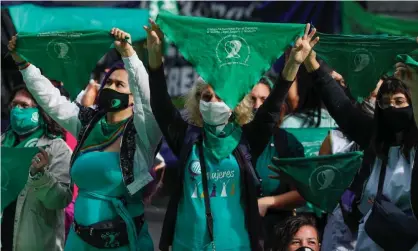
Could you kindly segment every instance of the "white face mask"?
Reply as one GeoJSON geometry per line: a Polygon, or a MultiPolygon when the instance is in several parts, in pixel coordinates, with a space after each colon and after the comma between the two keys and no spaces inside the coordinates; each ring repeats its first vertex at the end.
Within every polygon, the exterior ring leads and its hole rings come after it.
{"type": "Polygon", "coordinates": [[[207,102],[200,100],[200,106],[199,106],[203,119],[206,124],[214,126],[218,126],[227,124],[230,117],[232,113],[229,107],[223,102],[207,102]]]}

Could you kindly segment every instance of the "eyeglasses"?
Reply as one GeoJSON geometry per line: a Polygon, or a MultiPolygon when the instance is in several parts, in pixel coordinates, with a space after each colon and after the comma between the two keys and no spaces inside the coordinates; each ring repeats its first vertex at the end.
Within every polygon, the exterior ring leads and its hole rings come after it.
{"type": "Polygon", "coordinates": [[[398,97],[393,99],[388,99],[382,98],[378,100],[377,101],[378,106],[382,109],[386,109],[390,107],[401,108],[409,106],[407,99],[402,97],[398,97]]]}

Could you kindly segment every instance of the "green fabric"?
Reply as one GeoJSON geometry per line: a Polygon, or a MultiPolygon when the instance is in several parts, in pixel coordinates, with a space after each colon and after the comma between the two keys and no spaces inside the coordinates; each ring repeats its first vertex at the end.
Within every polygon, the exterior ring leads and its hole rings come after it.
{"type": "Polygon", "coordinates": [[[108,31],[75,31],[73,32],[29,33],[19,33],[17,41],[17,52],[33,64],[42,70],[44,75],[51,79],[62,81],[66,89],[74,99],[89,81],[91,72],[95,67],[97,63],[109,50],[114,40],[108,31]]]}
{"type": "Polygon", "coordinates": [[[28,178],[29,168],[31,164],[32,159],[40,150],[36,147],[23,147],[25,148],[4,147],[2,144],[1,151],[1,211],[17,198],[19,194],[22,190],[26,183],[28,178]]]}
{"type": "Polygon", "coordinates": [[[311,157],[318,156],[320,148],[323,142],[332,128],[285,128],[286,131],[294,135],[302,144],[304,148],[306,158],[307,157],[311,157]]]}
{"type": "Polygon", "coordinates": [[[39,139],[43,136],[45,132],[44,128],[41,127],[29,135],[26,136],[25,139],[21,141],[15,146],[16,142],[18,139],[16,133],[15,133],[11,130],[6,131],[2,137],[2,147],[19,147],[17,148],[26,147],[32,147],[36,146],[39,139]]]}
{"type": "Polygon", "coordinates": [[[248,94],[257,83],[261,77],[270,67],[273,62],[282,55],[286,48],[299,36],[303,35],[305,25],[299,24],[282,24],[266,23],[246,22],[174,15],[166,13],[160,13],[156,21],[164,33],[177,47],[186,60],[190,62],[205,82],[211,85],[218,96],[232,109],[248,94]]]}
{"type": "Polygon", "coordinates": [[[409,55],[405,54],[400,54],[402,55],[397,55],[396,60],[398,62],[402,62],[409,66],[411,66],[413,68],[418,68],[418,62],[413,58],[409,55]]]}
{"type": "Polygon", "coordinates": [[[183,250],[196,251],[229,250],[227,251],[251,251],[248,233],[246,229],[244,210],[241,197],[241,175],[237,160],[232,155],[223,159],[219,162],[205,153],[205,162],[207,167],[208,187],[208,192],[210,197],[211,209],[213,217],[214,249],[210,242],[205,215],[205,211],[201,169],[198,149],[196,145],[192,148],[191,153],[185,167],[185,173],[183,183],[183,193],[178,206],[176,224],[174,234],[173,247],[173,251],[183,250]]]}
{"type": "Polygon", "coordinates": [[[242,133],[242,129],[238,124],[234,123],[228,123],[225,127],[220,133],[216,133],[216,127],[214,126],[204,125],[204,129],[205,135],[203,144],[206,152],[217,160],[221,160],[225,158],[231,154],[233,150],[237,147],[241,138],[242,133]]]}
{"type": "Polygon", "coordinates": [[[350,185],[356,173],[361,166],[363,153],[361,152],[350,152],[350,153],[304,158],[274,159],[273,164],[281,170],[281,174],[291,179],[303,198],[310,202],[319,208],[329,213],[332,213],[346,188],[350,185]]]}
{"type": "Polygon", "coordinates": [[[418,21],[413,19],[407,20],[389,16],[382,15],[378,15],[368,12],[361,7],[360,4],[353,1],[341,1],[342,7],[342,30],[343,34],[370,34],[385,33],[395,35],[418,36],[418,21]]]}
{"type": "Polygon", "coordinates": [[[81,152],[84,153],[88,151],[94,151],[102,149],[111,144],[123,133],[124,124],[128,119],[122,121],[115,124],[109,124],[106,120],[105,116],[99,120],[93,128],[85,140],[81,149],[81,152]]]}
{"type": "Polygon", "coordinates": [[[377,83],[381,76],[391,67],[396,63],[395,59],[398,54],[407,54],[418,48],[418,45],[414,38],[402,37],[394,37],[383,35],[332,35],[319,33],[320,40],[319,44],[314,48],[317,54],[334,69],[343,76],[350,90],[352,95],[360,101],[364,98],[369,96],[371,92],[375,89],[377,83]]]}
{"type": "Polygon", "coordinates": [[[130,33],[132,41],[137,41],[146,39],[146,32],[141,27],[148,24],[149,13],[149,9],[129,8],[118,8],[80,7],[43,7],[31,4],[21,4],[8,7],[13,23],[18,33],[25,32],[36,33],[62,31],[79,31],[102,30],[109,31],[115,27],[130,33]]]}
{"type": "Polygon", "coordinates": [[[278,157],[278,154],[274,145],[274,139],[275,138],[271,137],[270,141],[262,153],[258,158],[256,164],[256,170],[260,179],[262,180],[261,184],[261,188],[264,196],[276,195],[275,193],[278,189],[280,184],[280,180],[274,179],[269,178],[270,175],[276,175],[272,170],[267,167],[272,164],[273,157],[278,157]]]}

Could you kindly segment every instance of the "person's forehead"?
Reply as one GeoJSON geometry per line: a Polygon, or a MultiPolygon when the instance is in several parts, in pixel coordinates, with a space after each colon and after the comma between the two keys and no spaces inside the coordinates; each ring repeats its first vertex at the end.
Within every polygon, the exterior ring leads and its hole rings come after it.
{"type": "Polygon", "coordinates": [[[394,98],[404,98],[406,97],[405,94],[404,94],[400,92],[394,94],[392,93],[383,94],[383,98],[387,99],[394,98]]]}
{"type": "Polygon", "coordinates": [[[24,90],[21,90],[17,91],[13,99],[15,101],[19,101],[17,100],[24,101],[32,101],[32,100],[31,96],[28,91],[24,90]]]}

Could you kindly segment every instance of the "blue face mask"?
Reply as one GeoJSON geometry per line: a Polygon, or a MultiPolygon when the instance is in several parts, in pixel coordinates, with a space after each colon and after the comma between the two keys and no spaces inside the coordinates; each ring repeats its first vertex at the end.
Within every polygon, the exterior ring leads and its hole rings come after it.
{"type": "Polygon", "coordinates": [[[19,135],[23,135],[34,132],[35,130],[39,128],[40,124],[39,108],[27,108],[23,109],[18,107],[14,107],[11,111],[10,119],[11,125],[12,130],[18,134],[19,135]]]}

